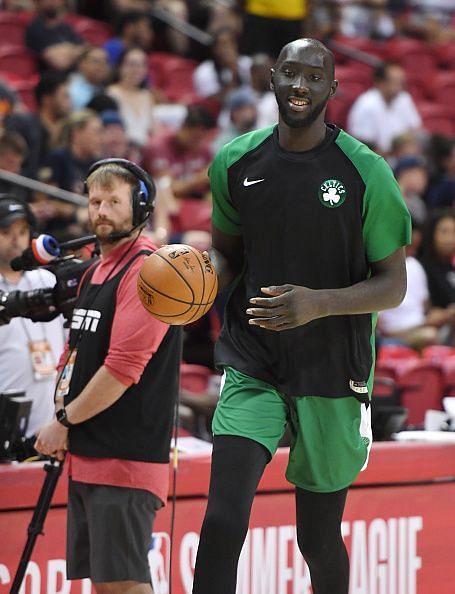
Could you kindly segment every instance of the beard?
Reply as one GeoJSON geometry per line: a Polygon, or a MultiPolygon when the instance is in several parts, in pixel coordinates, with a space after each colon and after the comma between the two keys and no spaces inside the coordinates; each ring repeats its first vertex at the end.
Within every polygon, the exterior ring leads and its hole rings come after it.
{"type": "Polygon", "coordinates": [[[298,113],[293,113],[289,107],[287,100],[284,101],[276,95],[276,99],[280,115],[285,124],[291,128],[308,128],[315,122],[326,107],[330,96],[330,90],[326,97],[319,103],[315,107],[311,107],[308,113],[304,116],[298,113]]]}

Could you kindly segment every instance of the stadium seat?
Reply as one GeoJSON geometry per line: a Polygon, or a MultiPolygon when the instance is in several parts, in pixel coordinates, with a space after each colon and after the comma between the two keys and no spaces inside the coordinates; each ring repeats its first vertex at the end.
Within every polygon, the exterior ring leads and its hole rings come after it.
{"type": "Polygon", "coordinates": [[[380,362],[392,360],[414,360],[419,358],[418,353],[413,349],[405,345],[395,344],[384,344],[379,347],[377,355],[377,361],[380,362]]]}
{"type": "Polygon", "coordinates": [[[448,137],[452,137],[455,133],[454,110],[449,107],[437,103],[423,102],[417,102],[417,108],[422,118],[424,128],[431,133],[436,133],[448,137]]]}
{"type": "Polygon", "coordinates": [[[32,53],[29,50],[22,46],[15,45],[13,46],[5,46],[0,48],[0,71],[10,72],[23,79],[27,79],[37,73],[37,67],[36,60],[32,53]]]}
{"type": "Polygon", "coordinates": [[[430,409],[437,410],[442,410],[442,398],[444,395],[444,387],[446,380],[442,367],[438,364],[427,360],[416,360],[406,368],[401,369],[397,368],[397,374],[396,378],[397,384],[400,390],[400,405],[404,407],[408,410],[408,416],[407,423],[408,427],[419,428],[423,427],[425,416],[425,412],[430,409]]]}
{"type": "Polygon", "coordinates": [[[399,62],[407,72],[413,72],[425,77],[437,70],[437,60],[436,53],[431,45],[417,39],[396,37],[390,40],[387,45],[387,59],[392,61],[399,62]]]}
{"type": "Polygon", "coordinates": [[[428,85],[428,93],[436,104],[444,105],[449,108],[453,109],[455,105],[455,71],[449,72],[443,72],[439,71],[431,80],[428,85]]]}
{"type": "Polygon", "coordinates": [[[171,102],[184,103],[188,103],[192,101],[195,95],[193,84],[193,74],[197,64],[195,61],[175,56],[174,60],[167,63],[165,68],[164,75],[161,82],[161,88],[171,102]]]}
{"type": "Polygon", "coordinates": [[[17,13],[2,11],[0,14],[0,39],[2,40],[2,44],[20,45],[18,46],[24,45],[26,24],[23,20],[19,19],[17,13]]]}
{"type": "Polygon", "coordinates": [[[172,216],[173,228],[173,233],[182,233],[186,231],[196,230],[211,232],[211,204],[205,200],[199,199],[180,199],[178,213],[174,216],[172,216]]]}
{"type": "Polygon", "coordinates": [[[434,362],[440,363],[444,361],[449,358],[455,357],[455,347],[443,345],[431,345],[423,349],[421,355],[423,359],[430,360],[434,362]]]}
{"type": "Polygon", "coordinates": [[[106,23],[90,19],[84,20],[74,22],[74,29],[81,38],[92,46],[101,46],[110,39],[113,35],[111,27],[106,23]]]}
{"type": "Polygon", "coordinates": [[[193,393],[201,393],[207,391],[209,383],[209,380],[213,373],[211,369],[202,365],[190,364],[182,362],[180,368],[181,377],[180,378],[181,388],[193,393]]]}
{"type": "Polygon", "coordinates": [[[450,69],[453,71],[455,70],[455,44],[452,42],[448,42],[446,43],[442,43],[435,46],[435,52],[437,61],[440,67],[450,69]]]}
{"type": "Polygon", "coordinates": [[[443,396],[455,397],[455,357],[448,357],[440,363],[443,373],[444,384],[443,387],[443,396]]]}

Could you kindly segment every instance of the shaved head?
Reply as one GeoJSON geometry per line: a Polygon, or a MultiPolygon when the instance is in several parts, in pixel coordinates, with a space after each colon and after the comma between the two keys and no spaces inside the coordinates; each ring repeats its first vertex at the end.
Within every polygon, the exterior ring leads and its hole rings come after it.
{"type": "Polygon", "coordinates": [[[335,74],[335,61],[333,53],[321,42],[312,38],[303,38],[292,41],[283,47],[278,57],[275,67],[279,66],[284,61],[299,54],[301,50],[308,49],[312,49],[323,56],[324,64],[333,79],[335,74]]]}

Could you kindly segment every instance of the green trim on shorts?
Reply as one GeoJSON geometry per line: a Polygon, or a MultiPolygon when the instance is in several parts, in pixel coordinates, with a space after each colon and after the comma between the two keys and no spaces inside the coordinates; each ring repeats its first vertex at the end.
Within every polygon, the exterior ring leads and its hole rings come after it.
{"type": "Polygon", "coordinates": [[[333,492],[348,487],[366,465],[372,440],[369,410],[354,397],[330,398],[309,396],[295,397],[286,396],[264,381],[249,376],[226,366],[220,399],[212,423],[213,435],[233,435],[251,439],[263,445],[270,453],[270,458],[274,455],[287,426],[291,437],[291,445],[286,477],[290,482],[301,488],[315,492],[333,492]]]}

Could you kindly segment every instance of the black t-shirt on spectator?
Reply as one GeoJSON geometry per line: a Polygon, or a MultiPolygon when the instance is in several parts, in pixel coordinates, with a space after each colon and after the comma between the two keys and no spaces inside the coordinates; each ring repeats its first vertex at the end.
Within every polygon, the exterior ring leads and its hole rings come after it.
{"type": "Polygon", "coordinates": [[[83,189],[83,180],[85,180],[87,172],[90,167],[97,159],[80,160],[75,157],[68,148],[51,150],[44,160],[41,169],[45,168],[49,168],[49,183],[53,183],[62,189],[78,193],[82,193],[83,189]]]}
{"type": "MultiPolygon", "coordinates": [[[[27,26],[25,38],[27,47],[39,56],[46,49],[51,46],[66,42],[72,43],[78,45],[82,45],[83,41],[70,25],[64,22],[57,23],[56,25],[49,26],[41,17],[37,17],[27,26]]],[[[40,70],[45,70],[46,66],[40,59],[40,70]]]]}

